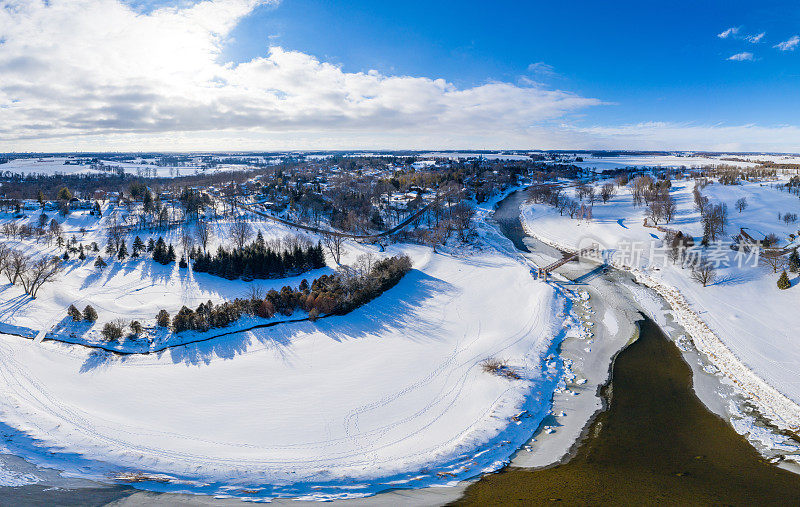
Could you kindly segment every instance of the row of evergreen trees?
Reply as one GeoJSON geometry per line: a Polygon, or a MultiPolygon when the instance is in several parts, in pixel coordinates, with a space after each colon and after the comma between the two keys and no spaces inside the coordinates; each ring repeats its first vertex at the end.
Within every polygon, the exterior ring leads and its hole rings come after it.
{"type": "MultiPolygon", "coordinates": [[[[146,252],[151,253],[153,260],[164,265],[174,262],[177,258],[175,250],[172,244],[167,244],[163,238],[159,236],[157,240],[150,238],[147,244],[137,235],[132,244],[132,251],[129,255],[127,246],[123,237],[115,240],[110,240],[106,248],[106,253],[111,257],[116,256],[118,260],[123,260],[129,256],[133,258],[139,258],[141,253],[146,252]]],[[[187,267],[186,261],[182,258],[180,267],[187,267]]]]}
{"type": "Polygon", "coordinates": [[[410,259],[405,254],[375,262],[368,271],[359,273],[323,275],[309,283],[303,279],[297,288],[286,286],[279,291],[271,290],[264,295],[255,294],[249,298],[224,302],[216,305],[210,301],[199,305],[195,311],[185,306],[171,319],[168,312],[161,310],[157,317],[157,325],[170,328],[177,333],[189,330],[204,331],[214,328],[226,327],[245,315],[252,315],[264,318],[271,318],[277,314],[291,316],[297,309],[306,312],[311,320],[330,314],[344,314],[370,301],[397,284],[412,267],[410,259]]]}
{"type": "Polygon", "coordinates": [[[225,250],[221,245],[213,256],[209,253],[200,251],[199,248],[190,252],[190,257],[194,259],[192,268],[197,272],[203,272],[233,280],[240,278],[247,281],[255,279],[277,278],[299,274],[308,270],[320,268],[325,266],[325,257],[321,243],[311,244],[304,246],[296,245],[291,249],[283,251],[276,251],[265,245],[263,241],[256,240],[240,249],[225,250]]]}

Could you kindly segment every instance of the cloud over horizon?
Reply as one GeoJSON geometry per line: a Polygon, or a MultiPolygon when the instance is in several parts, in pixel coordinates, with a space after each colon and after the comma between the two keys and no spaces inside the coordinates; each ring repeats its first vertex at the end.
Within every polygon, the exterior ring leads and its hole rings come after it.
{"type": "MultiPolygon", "coordinates": [[[[170,8],[117,0],[0,0],[0,151],[193,150],[535,148],[641,148],[652,143],[651,135],[632,135],[630,126],[577,127],[586,111],[611,102],[547,86],[522,76],[517,82],[492,81],[473,86],[459,86],[436,76],[392,75],[376,71],[352,72],[307,53],[274,45],[264,54],[240,63],[223,61],[222,56],[236,26],[259,6],[279,0],[199,0],[175,2],[170,8]],[[607,136],[618,128],[619,138],[607,136]]],[[[681,139],[687,146],[671,144],[672,149],[695,147],[696,138],[676,135],[677,124],[671,129],[644,130],[664,133],[666,143],[681,139]]],[[[552,66],[538,61],[527,68],[533,75],[558,76],[552,66]]],[[[775,127],[775,146],[785,146],[786,128],[775,127]]],[[[711,145],[721,142],[711,126],[704,130],[711,145]]],[[[747,51],[730,57],[738,61],[754,59],[747,51]]],[[[738,127],[719,129],[719,133],[749,132],[738,127]]],[[[738,27],[719,33],[720,39],[737,34],[738,27]]]]}
{"type": "Polygon", "coordinates": [[[329,137],[378,131],[404,136],[410,129],[430,134],[453,132],[472,135],[524,129],[603,102],[565,91],[500,82],[462,88],[438,78],[385,75],[376,71],[346,73],[341,67],[320,60],[311,55],[274,46],[266,55],[238,64],[219,61],[226,38],[241,19],[266,0],[205,0],[188,7],[159,8],[144,15],[117,0],[10,0],[0,10],[0,108],[5,120],[0,126],[0,138],[22,145],[40,141],[88,136],[136,135],[222,131],[260,132],[265,135],[292,132],[329,137]]]}

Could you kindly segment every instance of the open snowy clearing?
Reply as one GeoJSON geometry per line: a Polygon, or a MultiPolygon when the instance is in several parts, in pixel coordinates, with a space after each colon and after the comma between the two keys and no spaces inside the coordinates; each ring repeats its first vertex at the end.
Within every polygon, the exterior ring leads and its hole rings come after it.
{"type": "MultiPolygon", "coordinates": [[[[394,246],[381,255],[372,247],[350,244],[348,260],[367,250],[381,256],[409,252],[415,267],[396,287],[349,315],[233,334],[202,343],[176,347],[157,354],[120,357],[71,345],[0,334],[0,420],[16,430],[5,444],[8,451],[79,476],[100,479],[109,477],[136,478],[144,488],[266,498],[279,496],[321,499],[361,496],[392,488],[449,484],[501,466],[529,436],[548,412],[552,395],[561,379],[562,366],[554,349],[566,332],[563,302],[549,285],[533,281],[527,266],[490,248],[461,255],[432,253],[428,247],[394,246]],[[506,359],[523,379],[511,380],[484,372],[480,362],[488,358],[506,359]]],[[[142,260],[114,261],[99,275],[91,265],[88,261],[71,261],[61,283],[45,287],[38,299],[32,302],[7,285],[0,320],[19,327],[45,331],[63,319],[66,305],[92,303],[102,316],[96,325],[116,317],[151,319],[162,306],[172,313],[183,305],[242,296],[248,285],[142,260]]],[[[86,226],[85,245],[97,233],[95,218],[75,213],[63,225],[71,234],[86,226]]],[[[325,269],[292,279],[255,281],[265,288],[288,285],[325,273],[325,269]]],[[[269,238],[287,233],[286,227],[255,223],[269,238]]],[[[215,241],[225,241],[222,230],[215,241]]]]}
{"type": "Polygon", "coordinates": [[[726,161],[719,158],[688,156],[652,156],[642,155],[636,156],[596,157],[584,156],[582,161],[573,163],[580,167],[592,169],[596,172],[601,172],[624,168],[639,167],[649,167],[678,168],[682,167],[693,168],[697,167],[726,165],[740,167],[749,167],[759,165],[754,162],[726,161]]]}
{"type": "MultiPolygon", "coordinates": [[[[675,265],[665,257],[662,241],[664,234],[656,229],[642,226],[645,209],[633,207],[630,192],[624,189],[607,204],[598,203],[593,206],[593,220],[572,220],[547,205],[528,205],[523,208],[523,216],[527,229],[537,237],[573,249],[597,242],[618,261],[639,271],[666,289],[674,287],[685,297],[694,315],[703,321],[735,356],[758,377],[790,399],[794,408],[800,403],[800,339],[794,331],[800,323],[796,308],[798,277],[792,275],[792,289],[781,291],[776,288],[777,275],[767,266],[752,267],[752,259],[743,259],[744,266],[738,267],[737,252],[729,249],[730,236],[738,233],[740,227],[746,227],[757,239],[770,232],[778,234],[786,245],[788,233],[797,233],[798,224],[786,224],[777,220],[777,212],[797,212],[799,203],[796,197],[765,184],[746,183],[739,186],[709,185],[701,192],[714,203],[726,202],[729,212],[725,246],[713,252],[731,264],[718,270],[717,279],[705,288],[690,278],[690,271],[675,265]],[[741,214],[736,211],[733,203],[741,197],[745,197],[750,205],[741,214]],[[633,244],[641,255],[632,256],[633,244]]],[[[666,226],[697,237],[703,235],[698,213],[693,208],[692,192],[693,184],[689,181],[673,182],[672,194],[678,205],[677,217],[666,226]]]]}

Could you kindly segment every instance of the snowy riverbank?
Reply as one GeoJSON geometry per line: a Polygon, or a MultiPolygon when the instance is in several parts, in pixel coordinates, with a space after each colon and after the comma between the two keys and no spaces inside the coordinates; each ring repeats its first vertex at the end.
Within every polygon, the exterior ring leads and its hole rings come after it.
{"type": "MultiPolygon", "coordinates": [[[[764,415],[779,427],[793,431],[800,429],[800,407],[791,399],[766,382],[751,368],[746,365],[698,314],[683,292],[688,282],[684,282],[670,270],[661,270],[656,278],[654,273],[615,262],[614,266],[631,272],[638,281],[657,291],[670,305],[678,321],[684,326],[699,350],[706,354],[716,367],[723,372],[748,395],[764,415]]],[[[622,239],[635,236],[641,227],[636,225],[636,218],[628,228],[617,223],[623,220],[610,220],[601,215],[596,225],[559,216],[557,211],[547,209],[540,205],[523,207],[522,220],[527,232],[545,243],[566,251],[576,251],[579,246],[577,242],[586,238],[601,238],[608,244],[614,245],[622,239]],[[572,237],[571,241],[564,241],[568,237],[572,237]]],[[[692,294],[707,304],[712,302],[702,293],[693,289],[692,294]]],[[[714,315],[715,322],[721,319],[721,315],[714,315]]],[[[740,341],[734,339],[734,345],[740,341]]],[[[603,209],[598,205],[598,212],[603,209]]],[[[782,384],[783,388],[791,387],[782,384]]]]}

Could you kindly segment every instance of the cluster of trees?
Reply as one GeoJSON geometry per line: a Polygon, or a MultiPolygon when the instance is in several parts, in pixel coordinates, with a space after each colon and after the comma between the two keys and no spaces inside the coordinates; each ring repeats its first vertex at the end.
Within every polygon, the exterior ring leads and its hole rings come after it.
{"type": "Polygon", "coordinates": [[[97,321],[98,315],[96,311],[91,305],[87,305],[82,312],[76,307],[72,303],[67,310],[67,314],[76,322],[82,321],[93,322],[97,321]]]}
{"type": "MultiPolygon", "coordinates": [[[[165,265],[175,262],[177,256],[174,248],[171,243],[167,244],[161,235],[154,241],[151,237],[146,245],[139,235],[135,237],[132,243],[131,253],[129,255],[124,233],[119,229],[112,227],[109,231],[109,240],[105,252],[110,257],[116,256],[118,260],[123,260],[129,256],[136,258],[140,257],[142,253],[146,252],[151,253],[153,260],[165,265]]],[[[101,269],[107,265],[99,255],[94,265],[101,269]]],[[[182,267],[186,267],[184,259],[182,267]]]]}
{"type": "Polygon", "coordinates": [[[677,210],[677,203],[670,193],[671,183],[670,179],[663,179],[655,180],[651,175],[639,175],[631,180],[629,184],[631,188],[632,197],[634,206],[646,206],[647,212],[647,217],[656,225],[662,222],[670,223],[674,217],[677,210]]]}
{"type": "Polygon", "coordinates": [[[200,304],[195,311],[185,306],[171,319],[168,312],[161,310],[156,318],[158,326],[171,327],[175,333],[189,330],[206,331],[213,328],[221,328],[229,325],[245,315],[253,315],[263,318],[271,318],[277,313],[288,317],[298,309],[307,312],[312,320],[322,315],[346,313],[370,301],[395,285],[411,268],[411,260],[404,255],[373,261],[371,256],[362,256],[354,266],[344,267],[335,274],[322,276],[309,283],[304,279],[296,289],[285,285],[280,291],[270,290],[265,294],[254,288],[249,298],[241,298],[215,305],[210,301],[200,304]]]}
{"type": "Polygon", "coordinates": [[[36,258],[27,255],[4,244],[0,243],[0,270],[13,285],[20,284],[25,292],[35,299],[41,287],[48,283],[55,281],[63,270],[63,262],[57,257],[47,256],[36,258]]]}
{"type": "Polygon", "coordinates": [[[796,223],[798,219],[797,213],[787,212],[782,214],[778,212],[778,220],[781,221],[781,220],[788,226],[789,224],[796,223]]]}
{"type": "MultiPolygon", "coordinates": [[[[151,252],[153,260],[163,265],[172,264],[176,259],[176,254],[173,246],[171,243],[167,245],[162,236],[159,236],[155,243],[151,238],[148,243],[147,250],[151,252]]],[[[185,265],[185,259],[182,259],[182,260],[185,265]]]]}
{"type": "Polygon", "coordinates": [[[59,246],[63,244],[64,240],[62,236],[62,227],[54,218],[50,218],[46,213],[40,213],[36,226],[28,224],[19,224],[11,221],[3,223],[1,230],[3,234],[10,238],[14,239],[18,238],[25,239],[35,238],[37,242],[44,240],[49,247],[55,239],[59,244],[59,246]]]}
{"type": "Polygon", "coordinates": [[[290,247],[279,250],[267,245],[261,234],[257,239],[252,242],[241,247],[230,250],[220,246],[214,255],[193,248],[190,252],[190,256],[193,260],[193,267],[196,272],[203,272],[230,279],[236,279],[240,278],[247,280],[284,277],[288,274],[298,274],[313,269],[325,267],[325,257],[321,243],[315,245],[307,241],[303,242],[299,239],[290,247]]]}
{"type": "Polygon", "coordinates": [[[599,197],[605,203],[612,199],[617,191],[616,183],[605,183],[598,191],[592,184],[582,184],[576,187],[577,201],[564,194],[562,187],[554,184],[541,184],[530,187],[528,194],[531,201],[536,203],[547,204],[559,210],[561,216],[567,215],[571,218],[591,218],[593,205],[599,197]],[[581,204],[585,199],[590,205],[588,206],[581,204]]]}
{"type": "Polygon", "coordinates": [[[580,207],[578,202],[564,195],[561,187],[553,184],[539,184],[531,187],[528,191],[529,198],[533,203],[547,204],[559,210],[561,217],[566,213],[570,218],[574,218],[579,213],[580,207]]]}
{"type": "MultiPolygon", "coordinates": [[[[700,191],[708,183],[702,180],[695,183],[693,191],[693,196],[695,208],[701,215],[701,222],[703,226],[703,237],[702,244],[707,245],[711,242],[715,241],[724,235],[728,219],[728,211],[726,203],[712,204],[708,198],[702,195],[700,191]]],[[[743,210],[747,205],[745,200],[744,204],[737,202],[737,209],[743,210]]]]}

